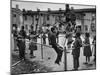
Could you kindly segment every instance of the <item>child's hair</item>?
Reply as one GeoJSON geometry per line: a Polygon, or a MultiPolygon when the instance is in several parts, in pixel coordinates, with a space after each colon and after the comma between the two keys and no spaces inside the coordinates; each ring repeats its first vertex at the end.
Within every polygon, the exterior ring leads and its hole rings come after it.
{"type": "Polygon", "coordinates": [[[20,27],[24,30],[24,26],[20,27]]]}
{"type": "Polygon", "coordinates": [[[51,31],[54,32],[55,28],[53,27],[52,26],[51,31]]]}
{"type": "Polygon", "coordinates": [[[85,33],[86,38],[87,37],[90,37],[89,33],[85,33]]]}
{"type": "Polygon", "coordinates": [[[81,34],[80,33],[76,33],[76,36],[74,37],[80,37],[81,34]]]}
{"type": "Polygon", "coordinates": [[[94,40],[96,40],[96,36],[94,36],[94,40]]]}

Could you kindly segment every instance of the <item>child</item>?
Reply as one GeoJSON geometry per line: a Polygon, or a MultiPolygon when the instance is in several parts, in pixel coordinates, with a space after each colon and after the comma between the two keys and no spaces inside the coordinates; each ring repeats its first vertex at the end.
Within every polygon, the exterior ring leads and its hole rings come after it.
{"type": "Polygon", "coordinates": [[[14,51],[17,51],[17,40],[18,34],[17,27],[14,27],[13,33],[14,43],[14,51]]]}
{"type": "Polygon", "coordinates": [[[34,38],[33,38],[30,40],[29,47],[31,58],[35,58],[34,53],[35,50],[37,50],[37,46],[35,42],[34,44],[34,38]]]}
{"type": "Polygon", "coordinates": [[[85,35],[85,39],[84,44],[87,45],[89,45],[84,47],[84,53],[83,51],[85,58],[86,56],[86,62],[83,64],[88,64],[90,61],[90,56],[92,56],[91,48],[89,44],[90,44],[89,35],[90,37],[89,33],[86,33],[85,35]]]}
{"type": "Polygon", "coordinates": [[[24,59],[25,61],[25,47],[26,49],[25,43],[25,39],[20,36],[18,37],[18,41],[19,53],[20,60],[24,59]]]}
{"type": "Polygon", "coordinates": [[[75,40],[74,44],[73,42],[73,48],[75,49],[72,50],[73,60],[74,69],[72,70],[78,70],[79,64],[79,60],[80,52],[80,48],[82,45],[82,41],[80,37],[80,33],[76,33],[75,40]]]}

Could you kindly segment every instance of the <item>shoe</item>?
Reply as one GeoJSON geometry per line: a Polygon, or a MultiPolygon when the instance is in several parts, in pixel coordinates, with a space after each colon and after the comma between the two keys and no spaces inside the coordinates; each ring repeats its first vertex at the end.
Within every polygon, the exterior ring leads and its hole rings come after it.
{"type": "Polygon", "coordinates": [[[86,62],[84,63],[82,64],[89,64],[86,62]]]}
{"type": "Polygon", "coordinates": [[[88,63],[87,67],[88,65],[88,67],[93,66],[93,63],[89,62],[88,63]]]}
{"type": "Polygon", "coordinates": [[[77,71],[79,69],[75,68],[77,69],[72,69],[73,71],[77,71]]]}
{"type": "Polygon", "coordinates": [[[37,56],[32,56],[29,58],[35,58],[37,56]]]}
{"type": "Polygon", "coordinates": [[[14,49],[14,51],[19,51],[19,49],[14,49]]]}
{"type": "Polygon", "coordinates": [[[58,62],[56,62],[54,63],[60,65],[60,63],[58,62]]]}
{"type": "Polygon", "coordinates": [[[48,61],[49,60],[52,58],[48,57],[48,61]]]}

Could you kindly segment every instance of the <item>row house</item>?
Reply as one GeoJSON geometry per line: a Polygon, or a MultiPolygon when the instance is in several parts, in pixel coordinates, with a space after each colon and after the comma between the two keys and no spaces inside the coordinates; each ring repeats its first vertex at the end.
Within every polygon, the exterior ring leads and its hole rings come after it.
{"type": "MultiPolygon", "coordinates": [[[[64,25],[60,25],[62,24],[66,21],[65,18],[67,16],[63,15],[65,14],[65,10],[62,10],[60,7],[59,10],[51,10],[49,7],[47,11],[42,11],[39,9],[37,9],[37,11],[28,10],[22,9],[24,10],[20,10],[18,7],[18,5],[16,5],[16,8],[12,8],[12,18],[13,16],[12,21],[13,25],[15,23],[20,26],[24,25],[26,29],[29,29],[31,25],[32,26],[34,27],[34,30],[39,30],[41,27],[45,30],[51,26],[52,26],[56,25],[59,29],[60,30],[64,31],[65,29],[64,25]],[[15,15],[16,13],[16,17],[15,15]]],[[[96,10],[95,8],[79,9],[75,9],[73,10],[73,8],[70,10],[75,11],[74,12],[76,17],[76,26],[79,27],[80,27],[81,31],[84,32],[95,32],[96,30],[96,10]]]]}

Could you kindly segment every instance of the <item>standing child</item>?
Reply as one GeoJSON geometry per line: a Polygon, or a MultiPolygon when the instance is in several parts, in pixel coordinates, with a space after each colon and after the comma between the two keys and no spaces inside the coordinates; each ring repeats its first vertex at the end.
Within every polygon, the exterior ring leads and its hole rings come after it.
{"type": "Polygon", "coordinates": [[[78,70],[79,66],[79,62],[80,52],[80,48],[82,45],[82,41],[80,37],[80,33],[76,33],[75,40],[74,44],[73,42],[73,48],[75,49],[72,50],[73,60],[73,66],[74,64],[73,68],[75,68],[72,70],[78,70]]]}
{"type": "Polygon", "coordinates": [[[84,53],[83,51],[85,58],[86,56],[86,62],[83,64],[88,64],[90,61],[90,56],[92,56],[92,53],[90,45],[89,46],[90,42],[89,37],[90,37],[89,33],[86,33],[85,35],[85,39],[84,44],[87,45],[89,45],[84,47],[84,53]]]}
{"type": "Polygon", "coordinates": [[[34,38],[33,38],[30,40],[29,47],[31,58],[35,58],[34,53],[35,50],[37,50],[37,47],[35,41],[34,43],[34,38]]]}
{"type": "Polygon", "coordinates": [[[24,59],[25,61],[25,47],[26,49],[25,43],[25,39],[20,36],[18,37],[18,41],[19,53],[20,60],[24,59]]]}
{"type": "Polygon", "coordinates": [[[14,42],[14,51],[17,51],[17,39],[18,35],[17,26],[15,26],[13,30],[13,34],[14,42]]]}

